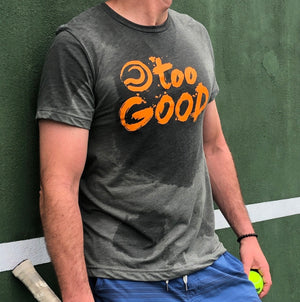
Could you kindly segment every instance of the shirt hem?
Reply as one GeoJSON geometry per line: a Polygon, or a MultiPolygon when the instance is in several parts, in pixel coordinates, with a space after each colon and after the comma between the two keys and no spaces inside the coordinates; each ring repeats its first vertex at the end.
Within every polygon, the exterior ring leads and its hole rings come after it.
{"type": "Polygon", "coordinates": [[[221,256],[226,252],[226,249],[222,246],[216,254],[212,256],[212,258],[205,262],[177,268],[178,269],[154,270],[136,270],[117,268],[105,267],[101,267],[95,268],[87,267],[89,277],[94,277],[111,279],[115,279],[137,281],[152,281],[171,280],[182,276],[191,274],[195,272],[203,269],[211,265],[221,256]]]}
{"type": "Polygon", "coordinates": [[[75,116],[62,113],[55,112],[43,110],[39,110],[36,115],[36,120],[43,119],[50,120],[54,121],[59,122],[73,126],[86,129],[89,130],[91,125],[91,121],[90,120],[75,116]]]}

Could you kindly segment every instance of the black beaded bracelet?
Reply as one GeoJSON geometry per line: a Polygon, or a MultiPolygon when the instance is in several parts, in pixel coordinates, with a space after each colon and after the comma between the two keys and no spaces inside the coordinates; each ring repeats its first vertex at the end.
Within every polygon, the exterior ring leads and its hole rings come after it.
{"type": "Polygon", "coordinates": [[[241,240],[248,237],[257,237],[259,236],[255,233],[249,233],[251,234],[246,234],[239,237],[238,237],[237,241],[239,244],[241,240]]]}

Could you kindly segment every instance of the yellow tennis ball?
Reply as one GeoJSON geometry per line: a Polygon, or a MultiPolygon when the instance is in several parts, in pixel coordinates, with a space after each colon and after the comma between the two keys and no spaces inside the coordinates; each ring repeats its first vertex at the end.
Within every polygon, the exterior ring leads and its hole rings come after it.
{"type": "Polygon", "coordinates": [[[249,275],[249,279],[254,285],[257,293],[260,294],[262,292],[264,284],[262,276],[256,271],[255,270],[251,270],[249,275]]]}

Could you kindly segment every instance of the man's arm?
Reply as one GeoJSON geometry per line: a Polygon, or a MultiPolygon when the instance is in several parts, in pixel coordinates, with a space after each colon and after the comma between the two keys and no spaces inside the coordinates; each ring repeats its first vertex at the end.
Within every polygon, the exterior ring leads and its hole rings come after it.
{"type": "MultiPolygon", "coordinates": [[[[238,237],[246,234],[255,233],[246,208],[244,204],[236,172],[232,156],[224,137],[215,101],[212,101],[207,107],[204,118],[203,133],[203,139],[204,147],[212,188],[214,199],[223,214],[238,237]]],[[[265,285],[260,297],[265,296],[269,290],[272,283],[268,264],[259,245],[257,238],[253,237],[248,237],[241,240],[240,247],[240,254],[244,267],[245,272],[248,276],[251,268],[260,270],[263,276],[265,285]]]]}
{"type": "Polygon", "coordinates": [[[83,232],[81,216],[78,204],[78,191],[80,178],[85,164],[87,150],[88,136],[88,130],[82,129],[51,121],[44,120],[40,120],[39,124],[40,132],[40,164],[41,176],[40,209],[42,222],[48,250],[55,268],[61,290],[62,296],[64,302],[93,302],[94,300],[89,286],[83,250],[83,232]]]}

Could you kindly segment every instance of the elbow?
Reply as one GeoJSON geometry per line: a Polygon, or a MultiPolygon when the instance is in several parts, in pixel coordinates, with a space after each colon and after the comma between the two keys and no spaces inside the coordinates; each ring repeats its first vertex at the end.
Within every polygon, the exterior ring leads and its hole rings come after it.
{"type": "MultiPolygon", "coordinates": [[[[43,186],[41,186],[39,193],[39,209],[40,215],[42,222],[45,220],[45,217],[49,212],[50,203],[52,202],[50,197],[47,198],[47,193],[46,195],[44,188],[43,190],[43,186]]],[[[50,211],[51,213],[51,210],[50,211]]]]}
{"type": "Polygon", "coordinates": [[[204,147],[204,152],[206,157],[209,157],[224,153],[230,152],[227,144],[224,138],[213,142],[205,143],[204,144],[203,149],[204,147]]]}
{"type": "Polygon", "coordinates": [[[71,206],[78,203],[79,185],[79,181],[69,180],[65,178],[57,177],[52,177],[48,178],[42,178],[40,187],[39,196],[39,203],[40,215],[43,222],[45,217],[59,209],[65,206],[71,206]]]}

